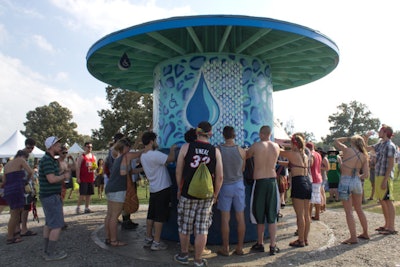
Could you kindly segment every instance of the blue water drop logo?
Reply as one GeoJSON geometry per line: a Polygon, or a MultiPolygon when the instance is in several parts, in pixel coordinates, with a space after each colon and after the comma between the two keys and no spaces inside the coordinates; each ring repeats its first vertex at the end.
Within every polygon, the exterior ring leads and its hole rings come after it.
{"type": "Polygon", "coordinates": [[[198,123],[202,121],[208,121],[212,126],[217,122],[220,115],[220,111],[219,106],[217,102],[211,93],[208,87],[204,77],[203,73],[201,73],[197,86],[194,93],[192,97],[188,103],[186,111],[186,117],[188,121],[192,127],[197,127],[198,123]]]}

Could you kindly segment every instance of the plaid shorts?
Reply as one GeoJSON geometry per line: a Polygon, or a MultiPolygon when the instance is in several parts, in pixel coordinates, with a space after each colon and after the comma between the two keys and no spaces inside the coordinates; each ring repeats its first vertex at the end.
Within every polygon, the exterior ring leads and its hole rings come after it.
{"type": "Polygon", "coordinates": [[[196,234],[201,234],[208,235],[208,230],[212,223],[212,213],[213,199],[189,199],[181,196],[178,203],[177,208],[177,214],[178,232],[185,235],[193,234],[193,223],[195,227],[196,234]]]}

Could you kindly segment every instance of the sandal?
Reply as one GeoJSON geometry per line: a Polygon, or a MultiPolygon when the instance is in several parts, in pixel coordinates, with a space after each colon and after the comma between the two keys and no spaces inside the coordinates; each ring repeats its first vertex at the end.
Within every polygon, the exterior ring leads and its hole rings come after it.
{"type": "Polygon", "coordinates": [[[289,246],[296,247],[303,247],[305,246],[304,242],[303,242],[299,240],[295,240],[295,241],[289,243],[289,246]]]}
{"type": "Polygon", "coordinates": [[[23,241],[23,239],[15,237],[11,238],[13,239],[7,239],[6,243],[7,245],[12,244],[19,243],[23,241]]]}
{"type": "Polygon", "coordinates": [[[308,246],[309,245],[308,240],[304,240],[305,247],[306,246],[308,246]]]}
{"type": "Polygon", "coordinates": [[[385,227],[381,227],[383,226],[376,228],[375,231],[385,231],[386,230],[385,227]]]}
{"type": "Polygon", "coordinates": [[[110,245],[114,247],[117,247],[129,245],[127,243],[117,240],[114,241],[110,241],[110,245]]]}
{"type": "Polygon", "coordinates": [[[106,244],[104,245],[111,245],[111,243],[110,239],[105,239],[104,243],[106,244]]]}
{"type": "Polygon", "coordinates": [[[20,236],[33,236],[37,235],[37,233],[30,230],[27,231],[27,232],[23,234],[21,232],[20,236]]]}

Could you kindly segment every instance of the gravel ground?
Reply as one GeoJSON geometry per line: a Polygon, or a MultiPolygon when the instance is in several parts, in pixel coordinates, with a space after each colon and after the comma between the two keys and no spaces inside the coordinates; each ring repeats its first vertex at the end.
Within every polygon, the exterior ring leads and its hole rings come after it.
{"type": "MultiPolygon", "coordinates": [[[[289,206],[282,210],[284,217],[279,223],[278,234],[278,245],[282,252],[272,257],[264,253],[248,253],[252,244],[246,243],[245,249],[246,255],[225,257],[218,256],[214,253],[208,256],[210,266],[367,266],[400,266],[400,258],[399,235],[382,236],[373,230],[381,225],[384,217],[380,214],[367,213],[369,225],[371,240],[367,241],[361,240],[357,245],[342,245],[341,242],[349,237],[344,213],[342,209],[329,210],[321,215],[321,221],[313,222],[311,229],[312,233],[309,239],[310,246],[302,248],[294,249],[288,246],[289,242],[295,239],[293,233],[295,229],[295,218],[293,209],[289,206]]],[[[0,241],[1,266],[141,266],[178,266],[171,257],[177,250],[176,244],[169,243],[170,249],[165,252],[161,251],[155,252],[143,251],[139,245],[132,245],[122,248],[110,248],[103,245],[100,240],[104,238],[102,227],[106,206],[93,206],[94,213],[77,215],[74,214],[74,207],[66,207],[65,210],[68,229],[62,232],[59,246],[69,254],[66,259],[56,262],[44,262],[43,256],[41,232],[44,219],[41,211],[39,208],[40,223],[30,221],[28,225],[30,229],[38,232],[38,236],[25,237],[23,242],[6,246],[6,237],[8,213],[0,214],[0,241]]],[[[124,234],[123,239],[134,244],[135,238],[142,241],[145,222],[146,207],[141,206],[139,213],[134,216],[141,226],[139,232],[124,234]]],[[[210,249],[214,252],[219,248],[211,245],[210,249]]],[[[400,222],[397,216],[396,221],[397,228],[400,222]]],[[[359,234],[361,230],[357,222],[359,234]]]]}

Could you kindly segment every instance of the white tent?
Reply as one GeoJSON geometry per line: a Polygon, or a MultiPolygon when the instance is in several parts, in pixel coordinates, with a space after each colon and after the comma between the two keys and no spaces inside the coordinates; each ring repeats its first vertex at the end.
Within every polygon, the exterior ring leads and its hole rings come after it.
{"type": "Polygon", "coordinates": [[[82,153],[85,151],[76,143],[75,143],[68,149],[68,153],[72,154],[75,153],[82,153]]]}
{"type": "MultiPolygon", "coordinates": [[[[0,145],[0,158],[7,158],[15,156],[18,150],[25,148],[25,143],[26,137],[23,136],[20,131],[16,130],[5,142],[0,145]]],[[[45,152],[35,146],[31,154],[32,155],[36,158],[40,158],[44,156],[45,152]]]]}
{"type": "Polygon", "coordinates": [[[273,134],[275,139],[284,140],[290,140],[290,138],[289,136],[281,125],[279,121],[278,120],[274,120],[274,127],[273,134]]]}

